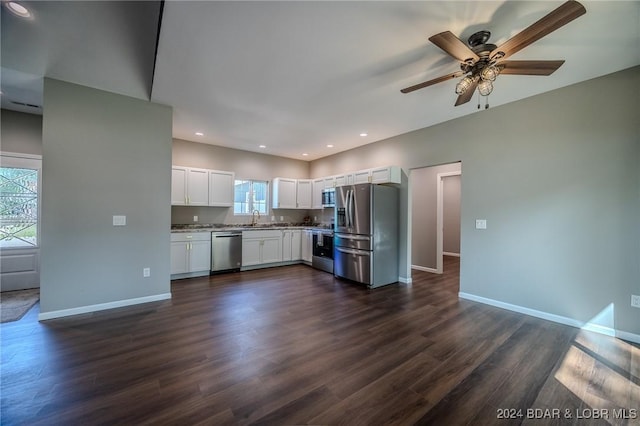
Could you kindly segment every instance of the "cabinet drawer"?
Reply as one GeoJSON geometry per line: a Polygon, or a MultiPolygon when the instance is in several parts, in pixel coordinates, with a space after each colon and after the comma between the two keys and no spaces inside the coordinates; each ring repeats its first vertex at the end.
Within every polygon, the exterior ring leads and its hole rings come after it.
{"type": "Polygon", "coordinates": [[[282,238],[282,230],[257,230],[255,231],[242,231],[242,239],[253,239],[274,238],[282,238]]]}
{"type": "Polygon", "coordinates": [[[199,241],[211,241],[211,231],[204,231],[202,232],[191,232],[171,233],[171,242],[178,242],[199,241]]]}

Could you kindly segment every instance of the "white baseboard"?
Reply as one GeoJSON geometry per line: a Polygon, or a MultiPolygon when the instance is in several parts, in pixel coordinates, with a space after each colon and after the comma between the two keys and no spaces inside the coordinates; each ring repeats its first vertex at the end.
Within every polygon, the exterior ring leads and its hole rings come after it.
{"type": "Polygon", "coordinates": [[[469,293],[459,292],[459,297],[465,299],[493,306],[547,320],[558,323],[606,335],[620,338],[629,341],[640,343],[640,335],[623,331],[600,325],[587,323],[579,320],[549,313],[528,308],[474,295],[469,293]]]}
{"type": "Polygon", "coordinates": [[[434,273],[438,273],[437,269],[433,268],[430,268],[416,265],[412,265],[411,268],[414,269],[427,272],[434,273]]]}
{"type": "Polygon", "coordinates": [[[171,299],[171,293],[166,293],[155,295],[117,301],[74,308],[60,310],[41,313],[38,316],[38,320],[41,321],[75,315],[88,313],[110,309],[157,301],[171,299]]]}
{"type": "Polygon", "coordinates": [[[412,278],[408,277],[399,277],[398,280],[398,282],[407,284],[411,284],[412,282],[412,278]]]}
{"type": "Polygon", "coordinates": [[[444,257],[445,256],[460,257],[460,253],[447,252],[443,252],[444,257]]]}

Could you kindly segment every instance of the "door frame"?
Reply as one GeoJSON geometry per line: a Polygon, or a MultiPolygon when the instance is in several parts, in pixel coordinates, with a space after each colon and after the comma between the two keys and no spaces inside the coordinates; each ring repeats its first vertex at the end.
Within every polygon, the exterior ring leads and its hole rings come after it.
{"type": "Polygon", "coordinates": [[[437,180],[437,207],[436,224],[437,228],[436,239],[436,269],[435,273],[442,274],[443,272],[443,215],[444,217],[443,208],[443,179],[452,176],[461,176],[462,172],[460,171],[448,172],[438,173],[436,178],[437,180]]]}

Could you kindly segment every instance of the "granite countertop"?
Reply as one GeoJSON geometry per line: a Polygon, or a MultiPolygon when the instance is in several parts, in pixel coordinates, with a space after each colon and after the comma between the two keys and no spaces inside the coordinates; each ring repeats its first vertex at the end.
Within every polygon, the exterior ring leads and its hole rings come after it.
{"type": "Polygon", "coordinates": [[[230,231],[267,230],[300,229],[326,229],[331,230],[330,226],[319,224],[302,224],[275,223],[271,224],[257,224],[255,227],[248,224],[176,224],[171,226],[171,233],[194,232],[230,231]]]}

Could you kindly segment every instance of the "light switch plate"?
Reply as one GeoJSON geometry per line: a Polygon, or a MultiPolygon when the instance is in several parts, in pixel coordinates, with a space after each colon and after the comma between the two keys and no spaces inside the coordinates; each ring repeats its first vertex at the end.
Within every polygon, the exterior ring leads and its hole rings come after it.
{"type": "Polygon", "coordinates": [[[197,215],[194,215],[193,217],[193,221],[196,222],[198,222],[199,219],[197,215]]]}
{"type": "Polygon", "coordinates": [[[113,218],[113,226],[126,226],[126,216],[122,215],[114,215],[113,218]]]}
{"type": "Polygon", "coordinates": [[[150,277],[150,268],[146,267],[147,268],[143,268],[143,277],[150,277]]]}
{"type": "Polygon", "coordinates": [[[475,225],[476,229],[487,229],[487,221],[484,219],[476,219],[476,223],[475,225]]]}

